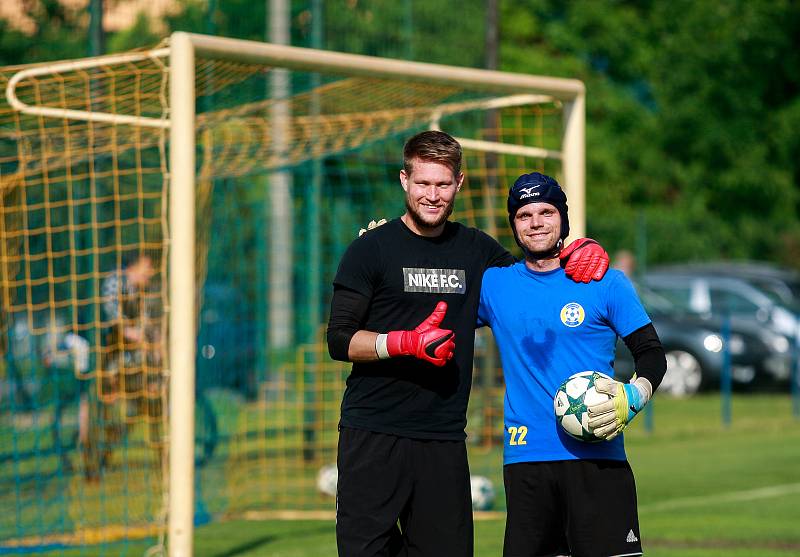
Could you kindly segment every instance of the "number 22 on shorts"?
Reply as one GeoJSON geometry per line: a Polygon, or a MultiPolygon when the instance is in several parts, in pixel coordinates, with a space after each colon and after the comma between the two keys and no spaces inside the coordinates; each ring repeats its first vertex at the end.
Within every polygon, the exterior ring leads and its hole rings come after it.
{"type": "Polygon", "coordinates": [[[509,426],[507,429],[509,433],[510,437],[509,441],[509,445],[513,446],[516,445],[527,445],[526,437],[528,432],[528,428],[523,425],[519,426],[509,426]]]}

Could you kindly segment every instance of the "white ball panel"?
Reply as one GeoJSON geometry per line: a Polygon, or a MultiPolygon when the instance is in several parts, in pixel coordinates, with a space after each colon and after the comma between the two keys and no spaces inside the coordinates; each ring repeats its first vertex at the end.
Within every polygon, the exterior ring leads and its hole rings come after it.
{"type": "Polygon", "coordinates": [[[566,391],[571,397],[576,398],[580,397],[581,394],[586,391],[589,384],[589,379],[582,377],[578,377],[570,380],[566,385],[566,391]]]}
{"type": "Polygon", "coordinates": [[[556,395],[554,399],[554,410],[557,417],[563,416],[569,409],[569,404],[567,394],[563,391],[559,390],[556,395]]]}
{"type": "Polygon", "coordinates": [[[582,434],[582,425],[577,416],[569,414],[564,416],[561,422],[562,427],[569,433],[575,436],[580,437],[582,434]]]}

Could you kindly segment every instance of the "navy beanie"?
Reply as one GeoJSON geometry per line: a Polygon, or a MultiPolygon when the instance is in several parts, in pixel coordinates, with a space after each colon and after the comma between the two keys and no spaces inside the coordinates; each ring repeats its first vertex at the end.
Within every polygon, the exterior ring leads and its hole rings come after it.
{"type": "Polygon", "coordinates": [[[548,203],[554,206],[559,212],[561,219],[560,239],[565,239],[569,234],[568,209],[566,195],[554,178],[537,172],[520,175],[509,191],[507,205],[510,225],[515,236],[514,218],[519,208],[530,203],[548,203]]]}

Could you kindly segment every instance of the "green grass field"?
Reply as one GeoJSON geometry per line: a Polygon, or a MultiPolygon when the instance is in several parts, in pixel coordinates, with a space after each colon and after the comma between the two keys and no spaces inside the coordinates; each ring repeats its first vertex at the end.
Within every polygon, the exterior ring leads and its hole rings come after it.
{"type": "MultiPolygon", "coordinates": [[[[786,395],[740,395],[734,398],[732,408],[733,420],[728,428],[722,424],[719,395],[707,395],[684,400],[656,399],[653,408],[654,432],[646,433],[641,416],[626,433],[628,455],[637,477],[642,535],[648,557],[693,557],[697,556],[764,557],[800,555],[800,421],[793,418],[790,398],[786,395]]],[[[253,521],[235,520],[210,524],[196,529],[195,554],[199,557],[265,556],[274,557],[318,557],[336,554],[333,521],[253,521]]],[[[504,520],[496,518],[476,521],[475,537],[476,557],[501,555],[504,520]]],[[[141,555],[147,545],[132,543],[119,552],[129,555],[141,555]]],[[[498,461],[499,455],[482,455],[476,460],[498,461]]],[[[109,546],[99,554],[112,554],[109,546]]],[[[85,549],[76,555],[94,554],[85,549]]]]}

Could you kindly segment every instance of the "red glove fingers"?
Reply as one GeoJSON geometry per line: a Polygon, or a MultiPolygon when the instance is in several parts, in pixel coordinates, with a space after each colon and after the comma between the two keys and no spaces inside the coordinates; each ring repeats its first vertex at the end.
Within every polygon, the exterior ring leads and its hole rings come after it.
{"type": "Polygon", "coordinates": [[[559,256],[566,273],[576,282],[588,283],[592,280],[601,280],[609,267],[609,257],[605,250],[594,240],[587,238],[582,238],[574,241],[568,246],[562,250],[559,256]]]}

